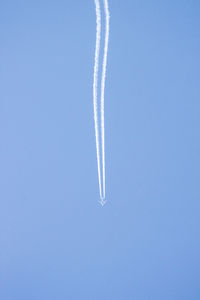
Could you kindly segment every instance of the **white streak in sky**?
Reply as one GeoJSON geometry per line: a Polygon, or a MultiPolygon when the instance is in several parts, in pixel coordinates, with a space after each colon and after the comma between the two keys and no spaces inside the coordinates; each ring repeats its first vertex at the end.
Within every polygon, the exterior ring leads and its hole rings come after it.
{"type": "Polygon", "coordinates": [[[99,188],[102,207],[105,203],[105,145],[105,129],[104,110],[104,106],[105,84],[106,77],[107,57],[108,52],[109,34],[109,17],[110,19],[109,13],[108,0],[103,0],[104,4],[105,20],[105,39],[104,50],[102,70],[101,85],[100,109],[101,127],[101,144],[102,160],[100,164],[100,146],[99,135],[98,112],[98,92],[97,94],[98,87],[98,83],[99,61],[100,46],[101,36],[101,19],[100,0],[94,0],[96,9],[96,41],[95,58],[94,71],[93,94],[94,117],[95,129],[96,146],[97,160],[98,176],[99,184],[99,188]],[[100,170],[102,166],[102,171],[100,170]],[[103,184],[101,183],[103,179],[103,184]],[[102,189],[103,186],[103,191],[102,189]]]}
{"type": "Polygon", "coordinates": [[[98,173],[99,187],[100,197],[102,200],[102,194],[101,179],[101,175],[100,156],[99,135],[98,116],[97,94],[98,80],[99,60],[100,45],[101,33],[101,18],[100,5],[99,0],[95,0],[96,12],[96,40],[95,59],[94,72],[93,91],[93,99],[94,113],[95,133],[96,143],[97,163],[98,173]]]}
{"type": "Polygon", "coordinates": [[[106,198],[105,197],[105,130],[104,111],[104,105],[105,85],[106,74],[107,60],[108,49],[109,37],[109,21],[110,17],[109,13],[108,0],[104,0],[104,5],[105,19],[106,17],[105,24],[105,37],[104,54],[102,71],[101,86],[101,137],[102,155],[102,159],[103,187],[103,194],[102,199],[106,198]]]}

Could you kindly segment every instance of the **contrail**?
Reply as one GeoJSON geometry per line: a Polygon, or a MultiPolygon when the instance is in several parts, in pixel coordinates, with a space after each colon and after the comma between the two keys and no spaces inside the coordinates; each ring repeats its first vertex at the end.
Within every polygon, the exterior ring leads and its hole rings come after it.
{"type": "Polygon", "coordinates": [[[104,105],[105,85],[106,74],[107,60],[108,49],[109,37],[109,21],[110,17],[109,12],[108,0],[104,0],[104,5],[105,19],[106,17],[105,24],[105,37],[104,54],[102,71],[101,86],[101,137],[102,155],[102,159],[103,187],[103,194],[102,199],[106,198],[105,197],[105,130],[104,111],[104,105]]]}
{"type": "Polygon", "coordinates": [[[103,206],[105,203],[105,145],[105,135],[104,106],[105,84],[106,77],[107,57],[108,52],[109,32],[109,17],[110,19],[109,13],[108,0],[104,0],[105,24],[105,39],[104,50],[102,70],[101,85],[100,109],[101,127],[101,144],[102,160],[100,164],[100,148],[99,135],[98,112],[98,99],[97,95],[98,85],[99,60],[100,47],[101,37],[101,19],[100,0],[94,0],[96,9],[96,40],[95,59],[94,70],[93,93],[93,97],[94,115],[95,131],[96,143],[97,163],[98,171],[99,189],[101,201],[100,202],[103,206]],[[102,166],[102,171],[100,170],[102,166]],[[102,191],[102,186],[104,187],[102,191]],[[103,179],[103,186],[102,184],[103,179]]]}
{"type": "Polygon", "coordinates": [[[99,0],[95,0],[96,14],[96,42],[95,57],[94,72],[93,91],[93,97],[94,115],[95,131],[96,143],[97,163],[98,173],[99,187],[100,197],[102,200],[102,195],[101,176],[100,155],[99,135],[98,116],[97,94],[98,81],[99,61],[100,44],[101,34],[101,16],[100,5],[99,0]]]}

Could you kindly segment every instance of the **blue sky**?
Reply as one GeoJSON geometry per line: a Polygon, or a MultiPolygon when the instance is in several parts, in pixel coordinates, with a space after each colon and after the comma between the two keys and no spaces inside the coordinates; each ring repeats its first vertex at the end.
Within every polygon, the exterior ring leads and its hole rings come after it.
{"type": "Polygon", "coordinates": [[[200,2],[196,0],[142,1],[110,1],[111,26],[105,99],[106,149],[106,196],[108,201],[102,209],[99,201],[93,117],[92,88],[95,41],[95,11],[93,1],[38,0],[34,1],[2,0],[0,4],[0,167],[0,298],[4,300],[84,299],[99,300],[196,300],[200,299],[200,239],[200,190],[199,186],[200,172],[200,90],[199,86],[200,64],[200,2]]]}

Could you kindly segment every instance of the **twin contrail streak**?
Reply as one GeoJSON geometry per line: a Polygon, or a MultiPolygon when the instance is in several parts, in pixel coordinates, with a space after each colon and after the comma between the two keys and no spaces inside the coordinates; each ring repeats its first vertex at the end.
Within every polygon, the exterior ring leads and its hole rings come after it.
{"type": "Polygon", "coordinates": [[[105,144],[105,131],[104,110],[104,106],[105,84],[106,75],[107,59],[108,48],[109,36],[109,20],[110,16],[109,15],[108,0],[104,0],[105,24],[105,37],[104,52],[102,69],[101,86],[100,108],[101,126],[101,144],[102,160],[101,162],[100,155],[99,127],[98,120],[98,92],[97,94],[98,86],[98,82],[99,60],[100,47],[101,33],[101,15],[100,4],[99,0],[95,0],[96,14],[96,41],[95,58],[94,71],[93,94],[94,115],[95,131],[96,144],[97,160],[98,175],[99,185],[99,189],[101,201],[102,206],[105,202],[105,144]],[[100,170],[102,166],[102,171],[100,170]],[[103,186],[103,191],[102,189],[103,186]]]}

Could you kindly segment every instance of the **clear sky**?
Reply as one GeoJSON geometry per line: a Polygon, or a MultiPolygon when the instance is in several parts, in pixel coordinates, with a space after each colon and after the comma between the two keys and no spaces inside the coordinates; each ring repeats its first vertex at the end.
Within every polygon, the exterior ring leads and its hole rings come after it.
{"type": "Polygon", "coordinates": [[[95,9],[93,0],[76,1],[62,0],[1,0],[0,5],[0,229],[0,299],[7,300],[200,300],[200,294],[200,123],[200,0],[124,0],[110,0],[111,25],[105,100],[106,144],[106,205],[102,208],[98,202],[99,198],[93,116],[92,89],[95,40],[95,9]]]}

